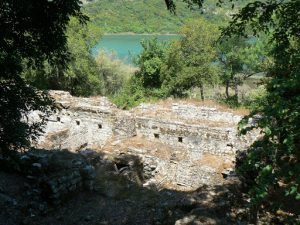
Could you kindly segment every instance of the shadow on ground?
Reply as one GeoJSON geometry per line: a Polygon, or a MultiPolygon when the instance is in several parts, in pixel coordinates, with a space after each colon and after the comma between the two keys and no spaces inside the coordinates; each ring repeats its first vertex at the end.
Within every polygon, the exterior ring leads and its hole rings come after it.
{"type": "Polygon", "coordinates": [[[160,224],[192,225],[197,224],[248,224],[244,220],[245,210],[234,208],[242,199],[238,192],[237,181],[228,181],[216,186],[205,185],[192,192],[177,191],[153,185],[146,187],[142,187],[146,180],[142,171],[143,165],[138,156],[130,155],[123,155],[118,158],[112,159],[105,154],[88,151],[77,153],[61,151],[33,150],[18,156],[19,162],[7,166],[7,159],[1,159],[2,167],[0,174],[0,224],[7,225],[25,224],[36,225],[96,225],[100,224],[117,225],[126,224],[130,225],[141,224],[145,225],[160,224]],[[94,169],[93,183],[89,177],[90,186],[86,186],[86,180],[77,178],[73,173],[78,170],[82,178],[82,172],[92,165],[94,169]],[[50,183],[57,182],[56,189],[44,188],[50,183]],[[2,168],[15,168],[9,171],[2,168]],[[67,182],[66,186],[60,183],[67,182]]]}

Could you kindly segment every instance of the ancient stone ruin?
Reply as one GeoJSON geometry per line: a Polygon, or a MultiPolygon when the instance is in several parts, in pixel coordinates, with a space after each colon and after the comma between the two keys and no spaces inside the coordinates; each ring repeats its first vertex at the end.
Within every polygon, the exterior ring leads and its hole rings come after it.
{"type": "MultiPolygon", "coordinates": [[[[245,149],[254,141],[257,136],[255,132],[246,136],[238,136],[236,127],[242,116],[233,111],[216,106],[205,106],[195,102],[170,100],[154,104],[143,104],[129,111],[120,110],[104,97],[81,98],[71,96],[68,92],[58,91],[52,91],[51,94],[56,101],[58,109],[49,119],[43,136],[35,143],[36,147],[46,149],[67,149],[73,152],[91,151],[102,152],[104,160],[111,160],[115,163],[116,171],[120,172],[132,169],[135,163],[125,157],[129,155],[138,157],[142,166],[142,175],[140,179],[143,186],[165,187],[182,190],[193,190],[204,184],[220,184],[223,179],[222,172],[233,169],[236,151],[245,149]]],[[[32,112],[31,119],[38,119],[39,112],[32,112]]]]}

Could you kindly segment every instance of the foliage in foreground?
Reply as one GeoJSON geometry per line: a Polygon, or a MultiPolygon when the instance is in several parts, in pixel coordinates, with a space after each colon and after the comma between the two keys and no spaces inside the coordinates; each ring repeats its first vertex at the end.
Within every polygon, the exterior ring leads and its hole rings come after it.
{"type": "Polygon", "coordinates": [[[45,92],[40,92],[33,88],[25,84],[23,80],[19,78],[15,78],[14,80],[1,80],[0,83],[0,132],[0,153],[7,155],[10,150],[20,150],[28,147],[31,141],[35,141],[41,132],[45,121],[44,120],[50,113],[52,101],[45,92]],[[41,120],[30,123],[27,120],[27,114],[34,110],[41,111],[41,120]]]}
{"type": "MultiPolygon", "coordinates": [[[[84,26],[88,17],[81,15],[79,1],[75,0],[65,1],[58,0],[54,2],[42,2],[30,1],[20,5],[10,1],[1,1],[0,6],[0,26],[1,30],[0,49],[0,65],[2,69],[0,75],[0,153],[5,154],[13,150],[18,150],[28,147],[31,141],[37,138],[42,131],[44,119],[48,114],[53,102],[45,92],[38,91],[27,83],[44,90],[53,89],[66,90],[75,95],[91,95],[103,93],[114,94],[118,89],[115,85],[115,76],[107,73],[107,64],[98,60],[98,64],[90,54],[90,50],[98,40],[102,32],[91,24],[84,26]],[[29,124],[27,120],[27,114],[33,110],[41,111],[41,121],[29,124]]],[[[121,78],[122,74],[119,70],[117,78],[121,78]]],[[[116,65],[110,65],[110,71],[113,66],[115,73],[116,65]]]]}
{"type": "Polygon", "coordinates": [[[96,62],[90,52],[91,48],[96,44],[102,34],[101,30],[90,23],[82,24],[74,17],[69,21],[66,31],[67,39],[67,44],[66,46],[69,53],[69,60],[67,64],[67,68],[63,70],[63,61],[52,65],[45,60],[43,64],[44,66],[40,68],[35,68],[30,64],[24,71],[23,76],[30,84],[38,88],[48,90],[50,89],[55,90],[62,90],[69,91],[72,95],[83,96],[101,94],[103,89],[103,82],[98,70],[96,62]]]}
{"type": "Polygon", "coordinates": [[[31,110],[36,109],[46,113],[50,102],[46,94],[43,94],[28,86],[21,77],[21,74],[24,70],[24,61],[30,66],[38,68],[43,68],[43,62],[47,61],[52,65],[60,64],[64,69],[69,58],[67,52],[67,40],[65,34],[66,29],[70,16],[74,16],[78,18],[82,21],[86,19],[80,12],[80,6],[79,1],[75,0],[39,1],[32,0],[24,1],[16,1],[4,0],[0,2],[0,66],[1,70],[0,75],[0,132],[0,154],[6,154],[11,150],[17,150],[23,147],[27,147],[31,138],[35,137],[39,133],[41,124],[27,124],[26,116],[31,110]]]}
{"type": "Polygon", "coordinates": [[[300,224],[300,210],[299,206],[300,202],[300,138],[300,59],[299,55],[300,49],[300,40],[299,35],[300,29],[299,18],[300,2],[295,0],[280,2],[274,1],[266,2],[260,1],[250,4],[234,17],[232,23],[224,33],[225,35],[236,34],[247,34],[246,30],[250,28],[255,34],[258,32],[264,32],[268,34],[273,47],[271,55],[274,59],[274,65],[269,69],[268,74],[270,78],[266,85],[267,96],[261,107],[253,111],[250,116],[257,115],[261,115],[258,123],[253,127],[247,127],[242,131],[246,131],[252,128],[260,128],[263,134],[263,138],[255,142],[249,150],[247,155],[242,165],[239,169],[240,175],[248,182],[249,194],[251,201],[252,215],[254,223],[257,218],[257,213],[265,213],[268,211],[279,218],[279,213],[283,211],[283,219],[286,224],[300,224]],[[260,20],[260,24],[255,22],[260,20]],[[250,177],[253,179],[246,179],[250,177]]]}

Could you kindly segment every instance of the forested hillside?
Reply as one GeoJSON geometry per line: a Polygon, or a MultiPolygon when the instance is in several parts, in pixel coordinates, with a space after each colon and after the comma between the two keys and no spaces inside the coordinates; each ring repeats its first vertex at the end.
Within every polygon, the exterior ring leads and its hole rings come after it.
{"type": "Polygon", "coordinates": [[[227,10],[223,6],[223,8],[216,7],[216,0],[207,1],[200,11],[197,7],[193,10],[188,9],[186,4],[180,1],[176,6],[176,13],[175,15],[166,10],[166,7],[161,0],[116,0],[112,1],[108,0],[98,0],[85,5],[85,11],[93,23],[100,27],[104,32],[109,33],[129,32],[140,33],[173,33],[177,32],[178,28],[184,24],[188,19],[204,17],[210,20],[223,20],[226,15],[227,10]]]}

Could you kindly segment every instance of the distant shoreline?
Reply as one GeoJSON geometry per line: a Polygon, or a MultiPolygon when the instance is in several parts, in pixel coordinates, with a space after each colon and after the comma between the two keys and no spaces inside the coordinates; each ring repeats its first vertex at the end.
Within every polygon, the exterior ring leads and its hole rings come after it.
{"type": "Polygon", "coordinates": [[[111,36],[116,35],[138,35],[143,36],[158,35],[174,36],[178,36],[180,34],[172,33],[142,33],[126,32],[121,32],[119,33],[105,33],[102,35],[113,35],[111,36]]]}

